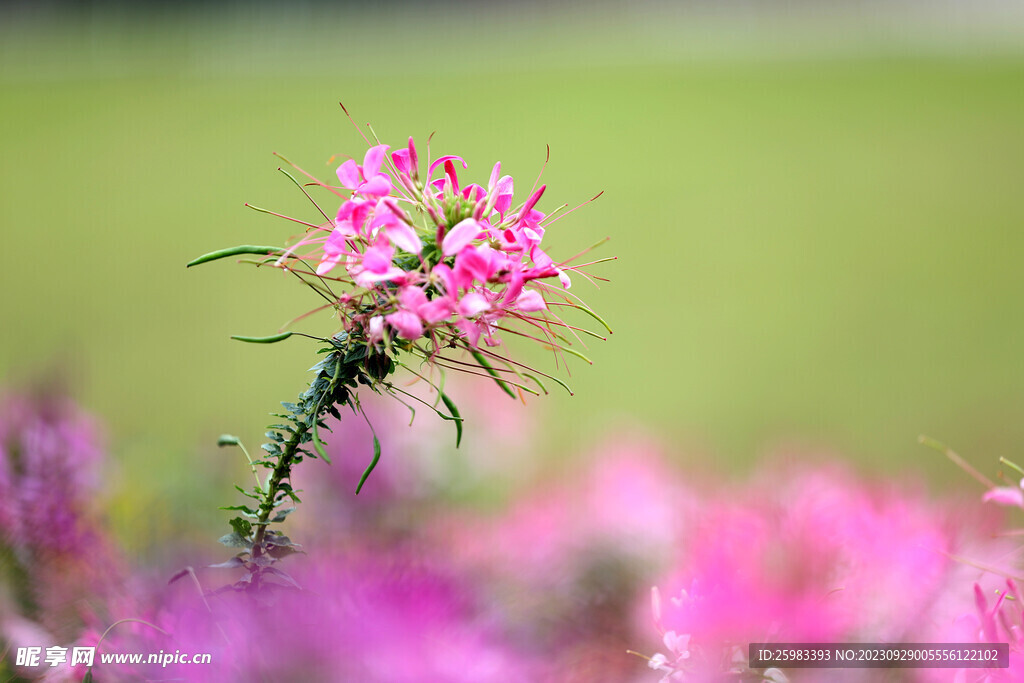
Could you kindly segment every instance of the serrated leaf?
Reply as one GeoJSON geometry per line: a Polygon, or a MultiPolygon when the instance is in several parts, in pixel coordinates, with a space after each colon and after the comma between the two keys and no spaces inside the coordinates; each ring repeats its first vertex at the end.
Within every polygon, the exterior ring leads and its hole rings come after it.
{"type": "Polygon", "coordinates": [[[237,485],[235,485],[235,489],[247,497],[257,500],[261,500],[263,497],[253,492],[248,491],[244,489],[237,485]]]}
{"type": "Polygon", "coordinates": [[[245,566],[245,562],[240,556],[236,556],[222,563],[208,565],[208,568],[220,568],[227,569],[243,567],[245,566]]]}
{"type": "Polygon", "coordinates": [[[282,546],[273,545],[267,549],[267,554],[276,560],[286,557],[292,554],[303,554],[303,551],[297,549],[298,545],[282,546]]]}
{"type": "Polygon", "coordinates": [[[237,517],[230,520],[230,525],[239,536],[246,538],[250,535],[252,528],[252,524],[248,521],[240,517],[237,517]]]}
{"type": "Polygon", "coordinates": [[[255,514],[256,511],[249,507],[245,505],[238,505],[234,506],[224,506],[217,508],[221,510],[232,511],[242,511],[251,514],[255,514]]]}
{"type": "Polygon", "coordinates": [[[278,511],[274,517],[271,521],[274,523],[279,523],[284,521],[288,515],[297,509],[296,507],[291,507],[278,511]]]}
{"type": "Polygon", "coordinates": [[[244,538],[235,532],[225,535],[218,539],[218,542],[228,547],[243,548],[247,549],[251,548],[251,543],[248,539],[244,538]]]}
{"type": "Polygon", "coordinates": [[[300,586],[289,574],[274,567],[267,567],[263,569],[264,573],[271,575],[280,579],[287,585],[301,590],[300,586]]]}

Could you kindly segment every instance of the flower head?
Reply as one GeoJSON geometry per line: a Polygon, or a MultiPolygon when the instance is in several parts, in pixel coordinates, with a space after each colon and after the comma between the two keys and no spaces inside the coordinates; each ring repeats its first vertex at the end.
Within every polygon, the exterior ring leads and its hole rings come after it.
{"type": "MultiPolygon", "coordinates": [[[[571,272],[582,273],[581,266],[553,260],[540,245],[554,217],[537,208],[546,191],[544,184],[530,192],[520,206],[514,206],[514,181],[495,164],[485,186],[458,178],[470,166],[463,158],[448,154],[428,163],[424,174],[413,138],[388,156],[388,145],[371,146],[360,165],[352,158],[336,168],[341,187],[314,182],[342,199],[332,222],[311,227],[306,235],[276,260],[275,265],[305,278],[305,268],[315,271],[317,279],[308,281],[335,307],[348,337],[392,351],[394,343],[435,363],[462,370],[459,363],[440,355],[444,350],[460,348],[502,363],[507,359],[495,352],[503,334],[526,336],[562,353],[579,330],[563,321],[556,312],[575,307],[593,315],[569,290],[571,272]]],[[[506,364],[502,372],[514,373],[513,364],[506,364]]]]}

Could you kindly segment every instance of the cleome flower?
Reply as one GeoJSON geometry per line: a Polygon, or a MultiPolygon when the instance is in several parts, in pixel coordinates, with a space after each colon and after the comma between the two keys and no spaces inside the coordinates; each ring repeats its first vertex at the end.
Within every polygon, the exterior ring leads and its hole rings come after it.
{"type": "Polygon", "coordinates": [[[581,333],[604,339],[601,335],[566,323],[559,313],[572,307],[607,325],[571,292],[571,273],[598,280],[581,268],[610,259],[573,264],[588,248],[569,261],[557,262],[541,247],[545,231],[564,206],[548,215],[537,208],[547,186],[533,188],[520,205],[514,206],[514,178],[501,174],[501,162],[494,164],[486,185],[461,183],[458,173],[470,167],[462,157],[447,155],[428,163],[423,175],[415,141],[410,137],[406,146],[392,152],[387,144],[371,145],[361,165],[351,158],[336,169],[339,185],[326,184],[297,168],[317,185],[342,199],[333,219],[319,225],[307,224],[307,233],[272,262],[274,266],[295,273],[324,296],[337,311],[348,340],[358,340],[393,357],[394,344],[444,368],[467,369],[463,363],[441,355],[446,349],[468,349],[487,373],[533,393],[516,363],[497,353],[503,334],[527,337],[556,352],[582,355],[569,346],[581,333]],[[497,372],[511,373],[518,377],[500,376],[497,372]],[[504,368],[491,368],[492,360],[504,368]]]}
{"type": "MultiPolygon", "coordinates": [[[[281,575],[269,564],[298,546],[269,526],[282,522],[294,508],[284,508],[285,501],[300,502],[290,484],[291,469],[307,457],[331,461],[319,434],[328,416],[339,420],[341,405],[366,418],[358,397],[362,389],[418,401],[455,425],[457,447],[462,439],[462,418],[455,403],[443,390],[446,369],[491,378],[512,398],[548,392],[540,376],[569,389],[562,380],[516,361],[501,351],[502,337],[509,334],[533,340],[554,353],[559,364],[567,353],[591,362],[572,346],[574,340],[583,345],[583,334],[603,340],[605,336],[564,321],[560,314],[569,308],[584,312],[611,333],[606,323],[571,292],[571,274],[601,281],[582,269],[610,259],[576,263],[590,248],[564,261],[555,261],[541,246],[545,233],[566,205],[545,215],[538,207],[547,187],[536,183],[517,206],[513,179],[494,164],[486,186],[459,181],[457,166],[466,172],[470,165],[459,156],[446,155],[431,162],[428,145],[425,174],[413,139],[397,150],[365,138],[368,147],[361,164],[350,158],[336,168],[337,184],[328,184],[284,160],[311,182],[303,184],[284,171],[314,205],[325,222],[312,223],[255,207],[250,207],[306,226],[306,233],[286,248],[244,245],[211,252],[189,262],[188,267],[243,254],[264,256],[256,265],[270,265],[295,276],[327,302],[295,320],[332,308],[342,325],[328,337],[311,337],[325,344],[312,381],[295,402],[285,402],[262,447],[267,456],[251,463],[257,486],[241,492],[254,502],[227,508],[241,513],[231,521],[232,532],[220,542],[243,550],[226,564],[248,570],[236,588],[258,588],[266,581],[280,583],[281,575]],[[389,377],[401,366],[433,389],[432,404],[395,384],[389,377]],[[340,203],[332,216],[305,190],[308,185],[330,193],[340,203]],[[265,482],[256,473],[257,466],[270,470],[265,482]]],[[[355,487],[357,495],[380,459],[380,442],[371,425],[375,454],[355,487]]],[[[234,337],[245,342],[275,343],[293,335],[288,331],[267,337],[234,337]]],[[[243,447],[238,437],[223,435],[218,444],[243,447]]]]}

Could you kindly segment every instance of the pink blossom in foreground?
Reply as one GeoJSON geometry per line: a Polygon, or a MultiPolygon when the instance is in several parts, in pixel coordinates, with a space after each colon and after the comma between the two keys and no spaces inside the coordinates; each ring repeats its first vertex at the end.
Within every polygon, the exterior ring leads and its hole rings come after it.
{"type": "Polygon", "coordinates": [[[635,594],[650,582],[669,557],[681,527],[695,503],[695,495],[682,484],[654,441],[634,433],[611,440],[590,457],[546,468],[539,483],[526,484],[505,512],[484,514],[464,507],[442,516],[429,533],[432,544],[440,547],[469,572],[484,577],[493,597],[509,614],[509,620],[524,641],[556,672],[548,680],[568,683],[624,681],[637,664],[622,645],[632,642],[632,605],[635,594]]]}
{"type": "Polygon", "coordinates": [[[613,441],[571,468],[571,476],[559,478],[557,472],[545,471],[543,481],[532,486],[501,515],[481,518],[458,511],[440,523],[436,532],[445,538],[460,561],[512,576],[538,590],[567,590],[595,559],[607,554],[641,566],[658,562],[674,544],[696,500],[664,460],[655,441],[635,434],[613,441]],[[493,538],[503,538],[503,543],[495,544],[493,538]]]}
{"type": "MultiPolygon", "coordinates": [[[[954,516],[905,491],[882,489],[857,482],[848,471],[823,469],[819,471],[784,471],[706,503],[695,522],[688,540],[678,551],[677,569],[657,584],[652,607],[662,650],[650,661],[666,681],[713,681],[727,672],[745,672],[748,642],[900,642],[933,633],[932,606],[958,584],[950,581],[959,566],[951,557],[961,540],[954,516]]],[[[830,680],[826,675],[803,672],[802,680],[830,680]]],[[[767,680],[776,680],[783,673],[772,671],[759,673],[767,680]]]]}
{"type": "MultiPolygon", "coordinates": [[[[168,638],[142,628],[111,639],[106,651],[210,652],[213,663],[139,667],[130,675],[161,680],[213,681],[226,683],[258,680],[279,681],[356,681],[390,683],[433,681],[440,683],[535,682],[535,664],[514,649],[503,634],[501,622],[477,598],[471,581],[422,559],[394,553],[375,556],[351,553],[296,562],[293,575],[303,589],[282,589],[258,596],[226,590],[201,599],[187,580],[173,586],[174,594],[153,621],[170,634],[168,638]]],[[[130,674],[124,667],[102,665],[94,670],[99,681],[130,674]]]]}

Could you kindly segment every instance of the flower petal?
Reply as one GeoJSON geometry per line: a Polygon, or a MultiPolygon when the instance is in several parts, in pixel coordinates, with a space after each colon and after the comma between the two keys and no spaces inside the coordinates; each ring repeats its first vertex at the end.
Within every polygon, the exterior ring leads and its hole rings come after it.
{"type": "Polygon", "coordinates": [[[377,174],[358,187],[357,192],[364,195],[379,197],[387,195],[391,192],[392,186],[390,178],[384,174],[377,174]]]}
{"type": "Polygon", "coordinates": [[[364,162],[362,170],[364,178],[368,180],[378,174],[387,150],[389,149],[389,145],[377,145],[369,149],[364,158],[364,162]]]}
{"type": "Polygon", "coordinates": [[[985,493],[982,498],[982,502],[994,502],[998,504],[1024,508],[1024,491],[1017,487],[994,487],[985,493]]]}
{"type": "Polygon", "coordinates": [[[445,256],[450,256],[459,252],[468,245],[479,235],[482,230],[482,226],[475,220],[471,218],[467,218],[456,225],[445,234],[442,244],[442,251],[445,256]]]}
{"type": "Polygon", "coordinates": [[[391,154],[392,161],[399,173],[409,173],[410,168],[411,168],[408,149],[401,149],[391,154]]]}
{"type": "Polygon", "coordinates": [[[461,157],[453,155],[441,156],[429,166],[428,175],[432,174],[437,167],[443,165],[446,161],[457,160],[462,163],[464,169],[468,169],[468,165],[461,157]]]}
{"type": "Polygon", "coordinates": [[[385,233],[390,241],[391,241],[399,248],[409,253],[418,254],[422,251],[422,243],[419,237],[411,227],[404,223],[400,222],[396,222],[385,228],[385,233]]]}
{"type": "Polygon", "coordinates": [[[355,190],[359,185],[362,180],[359,168],[355,161],[350,159],[341,165],[337,170],[338,177],[343,186],[351,190],[355,190]]]}
{"type": "Polygon", "coordinates": [[[449,318],[454,311],[454,307],[451,299],[447,297],[439,297],[432,300],[418,310],[425,322],[432,324],[440,322],[449,318]]]}
{"type": "Polygon", "coordinates": [[[383,338],[383,330],[384,318],[378,315],[371,318],[368,327],[368,336],[371,342],[380,342],[383,338]]]}
{"type": "Polygon", "coordinates": [[[463,296],[459,304],[459,311],[462,316],[468,318],[474,317],[490,308],[490,304],[482,294],[476,292],[472,292],[463,296]]]}
{"type": "Polygon", "coordinates": [[[534,290],[524,290],[516,300],[516,308],[523,312],[535,312],[548,309],[546,303],[540,293],[534,290]]]}
{"type": "Polygon", "coordinates": [[[385,320],[397,331],[399,336],[408,340],[417,340],[423,333],[423,327],[420,318],[415,314],[409,311],[401,310],[385,316],[385,320]]]}

